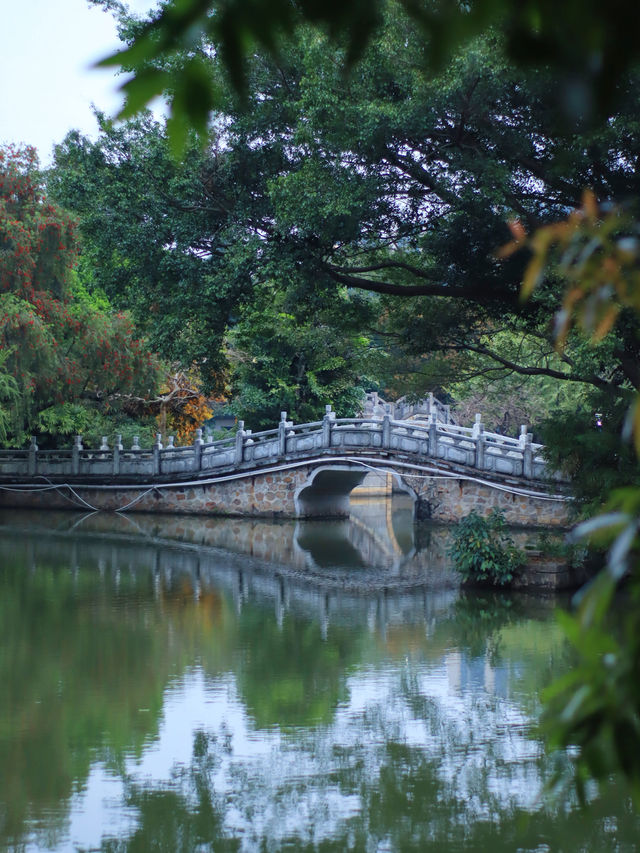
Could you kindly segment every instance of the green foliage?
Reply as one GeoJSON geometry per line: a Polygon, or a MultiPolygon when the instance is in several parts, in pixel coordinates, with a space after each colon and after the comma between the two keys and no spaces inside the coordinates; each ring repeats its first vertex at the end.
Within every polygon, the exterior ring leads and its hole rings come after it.
{"type": "Polygon", "coordinates": [[[70,447],[75,435],[82,435],[84,447],[99,447],[103,436],[107,436],[108,442],[113,445],[116,435],[121,435],[124,447],[132,446],[134,436],[138,436],[142,447],[151,447],[159,426],[152,416],[132,418],[117,407],[111,407],[107,412],[98,404],[90,405],[77,402],[63,402],[50,407],[39,412],[33,429],[39,437],[38,442],[40,447],[70,447]]]}
{"type": "Polygon", "coordinates": [[[331,403],[341,417],[354,416],[361,406],[367,380],[366,373],[369,339],[359,331],[369,309],[343,292],[332,298],[316,298],[313,312],[307,303],[291,305],[285,293],[275,291],[271,283],[255,291],[254,302],[243,310],[240,319],[227,336],[231,366],[231,380],[234,393],[232,408],[236,414],[258,429],[272,427],[280,420],[280,411],[286,411],[298,424],[322,418],[327,403],[331,403]]]}
{"type": "MultiPolygon", "coordinates": [[[[79,215],[85,243],[83,262],[116,307],[131,310],[160,354],[185,366],[198,365],[208,388],[223,391],[226,382],[223,338],[251,304],[253,288],[269,280],[298,302],[339,287],[412,297],[401,310],[391,298],[380,305],[382,320],[375,343],[399,355],[386,385],[401,386],[407,349],[415,364],[416,392],[456,383],[461,365],[458,355],[474,350],[479,371],[494,365],[503,375],[509,372],[619,387],[640,355],[632,328],[620,338],[625,358],[614,355],[603,363],[553,355],[550,316],[558,304],[559,282],[548,281],[523,310],[518,289],[526,259],[514,256],[498,262],[494,252],[510,238],[505,220],[515,213],[527,224],[562,216],[588,183],[603,197],[638,194],[638,177],[628,166],[637,122],[634,81],[623,81],[616,121],[596,131],[559,128],[555,77],[539,70],[525,75],[504,59],[504,39],[493,31],[466,45],[437,78],[423,76],[424,40],[396,4],[382,4],[383,20],[348,80],[343,77],[341,47],[304,27],[282,45],[277,63],[266,53],[250,57],[247,64],[248,99],[241,109],[225,77],[223,58],[207,43],[211,76],[222,87],[215,134],[206,150],[189,146],[181,163],[172,161],[164,129],[146,115],[118,128],[103,118],[97,142],[71,133],[59,149],[48,187],[58,201],[79,215]],[[500,333],[513,342],[494,353],[491,345],[500,333]],[[512,369],[492,356],[514,362],[512,369]]],[[[546,388],[535,390],[535,397],[564,396],[546,388]]]]}
{"type": "Polygon", "coordinates": [[[590,548],[583,542],[576,541],[561,530],[553,531],[545,530],[537,538],[532,547],[536,551],[540,552],[543,557],[549,557],[560,561],[574,569],[580,569],[586,566],[593,567],[594,574],[602,561],[602,553],[596,548],[590,548]]]}
{"type": "Polygon", "coordinates": [[[53,421],[39,415],[44,411],[66,403],[80,407],[87,400],[104,402],[115,396],[150,393],[157,384],[158,364],[142,340],[137,337],[131,319],[123,312],[114,312],[101,293],[92,294],[74,269],[78,248],[75,220],[45,198],[34,149],[0,148],[0,352],[2,369],[11,377],[11,383],[4,382],[5,394],[12,395],[11,417],[1,418],[0,441],[21,444],[29,433],[53,421]]]}
{"type": "Polygon", "coordinates": [[[637,5],[633,0],[622,0],[612,8],[593,2],[556,4],[549,0],[476,0],[472,4],[399,2],[350,0],[340,3],[319,4],[314,0],[300,0],[295,5],[285,0],[172,0],[161,5],[146,21],[138,21],[127,14],[125,5],[109,0],[91,0],[117,13],[122,37],[129,46],[100,63],[134,72],[122,87],[127,100],[120,116],[129,117],[146,106],[156,95],[167,93],[170,102],[172,143],[177,154],[183,151],[189,127],[205,137],[210,113],[225,103],[220,74],[212,74],[201,56],[208,46],[221,57],[221,71],[236,92],[246,96],[251,87],[250,60],[256,51],[278,60],[290,35],[309,24],[326,33],[342,48],[338,68],[343,75],[363,55],[367,46],[378,37],[386,12],[393,8],[418,35],[423,47],[418,68],[440,70],[452,61],[461,44],[498,23],[504,33],[508,54],[521,66],[553,63],[560,104],[569,121],[584,120],[607,111],[621,77],[638,59],[638,49],[631,34],[640,23],[637,5]]]}
{"type": "Polygon", "coordinates": [[[620,440],[629,405],[629,396],[618,397],[602,392],[593,392],[574,412],[558,413],[542,424],[541,434],[545,447],[545,456],[552,468],[564,472],[571,480],[573,492],[583,515],[589,515],[602,509],[614,489],[629,485],[640,486],[640,465],[631,445],[620,440]]]}
{"type": "MultiPolygon", "coordinates": [[[[476,412],[482,413],[485,428],[508,435],[518,435],[522,424],[527,424],[536,441],[540,440],[540,427],[545,420],[570,415],[584,402],[588,394],[589,385],[571,381],[576,375],[555,351],[543,335],[529,334],[526,328],[518,331],[514,323],[514,330],[479,334],[476,342],[479,352],[468,351],[451,360],[454,373],[453,382],[443,384],[451,399],[459,423],[471,423],[476,412]],[[528,374],[518,372],[512,368],[512,363],[532,372],[528,374]],[[565,377],[564,380],[549,374],[554,371],[565,377]],[[495,357],[504,360],[502,365],[495,357]],[[483,353],[484,348],[492,355],[483,353]]],[[[576,340],[570,350],[573,359],[580,344],[576,340]]]]}
{"type": "Polygon", "coordinates": [[[459,522],[453,530],[452,542],[448,554],[453,558],[455,566],[467,583],[476,583],[494,586],[507,586],[513,581],[514,574],[523,562],[523,558],[506,531],[503,515],[494,510],[488,518],[484,518],[473,511],[459,522]]]}
{"type": "Polygon", "coordinates": [[[12,374],[6,370],[5,366],[7,361],[11,355],[11,350],[8,349],[0,352],[0,443],[5,442],[9,436],[14,420],[14,411],[20,400],[19,386],[12,374]]]}
{"type": "MultiPolygon", "coordinates": [[[[575,785],[582,801],[586,800],[586,786],[590,779],[605,784],[613,772],[621,771],[630,784],[636,807],[640,806],[640,640],[637,628],[637,610],[640,603],[640,588],[636,577],[626,597],[614,603],[615,580],[605,571],[582,596],[575,615],[562,614],[560,623],[574,650],[576,663],[567,675],[555,681],[543,694],[545,705],[544,727],[551,745],[557,748],[580,747],[570,766],[569,778],[575,785]]],[[[555,781],[558,786],[567,783],[566,774],[559,774],[555,781]]]]}
{"type": "Polygon", "coordinates": [[[147,117],[118,129],[102,118],[100,138],[94,143],[72,132],[56,152],[56,167],[48,178],[49,189],[60,202],[80,216],[84,247],[80,272],[92,282],[91,295],[101,291],[118,310],[131,311],[138,327],[144,331],[152,348],[167,359],[186,368],[197,365],[207,390],[223,391],[225,386],[223,336],[235,310],[252,287],[257,239],[242,227],[246,225],[250,197],[260,198],[265,192],[262,176],[255,176],[234,156],[213,150],[209,156],[191,149],[180,165],[172,161],[163,129],[147,117]]]}

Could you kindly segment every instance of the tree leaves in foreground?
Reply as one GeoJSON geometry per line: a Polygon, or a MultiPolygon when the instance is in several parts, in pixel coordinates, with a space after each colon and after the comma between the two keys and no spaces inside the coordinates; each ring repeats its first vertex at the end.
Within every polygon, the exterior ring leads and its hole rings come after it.
{"type": "MultiPolygon", "coordinates": [[[[577,597],[577,613],[561,617],[563,629],[576,654],[577,664],[570,674],[552,684],[546,692],[543,724],[553,746],[579,749],[572,757],[571,776],[582,802],[586,800],[588,782],[606,783],[612,773],[622,773],[630,786],[636,807],[640,805],[640,641],[637,628],[640,603],[640,459],[640,390],[629,382],[625,399],[601,399],[597,419],[572,448],[565,446],[565,468],[575,466],[575,483],[583,498],[600,496],[602,512],[579,525],[572,535],[608,549],[605,569],[577,597]],[[598,475],[598,458],[604,455],[609,463],[604,483],[598,475]]],[[[638,330],[640,249],[637,215],[611,205],[599,207],[591,194],[586,194],[583,205],[565,220],[540,230],[529,239],[517,223],[514,228],[515,245],[529,244],[534,252],[524,281],[526,289],[534,291],[543,273],[554,260],[566,283],[564,305],[558,315],[557,332],[561,346],[573,326],[580,325],[595,341],[610,339],[620,327],[638,330]]],[[[562,439],[556,439],[556,449],[561,449],[562,439]]],[[[555,783],[564,784],[560,773],[555,783]]]]}
{"type": "MultiPolygon", "coordinates": [[[[211,114],[219,109],[224,101],[219,78],[211,75],[207,64],[208,44],[220,56],[223,73],[238,93],[246,97],[251,90],[249,66],[254,51],[278,60],[289,37],[305,26],[312,26],[342,47],[341,73],[351,70],[380,31],[389,3],[385,0],[344,0],[340,3],[320,4],[313,0],[171,0],[159,5],[146,20],[131,19],[124,3],[111,0],[90,0],[117,15],[125,48],[99,63],[134,73],[121,87],[127,99],[120,117],[129,117],[140,111],[156,96],[167,93],[171,109],[170,132],[175,152],[183,151],[189,127],[205,136],[211,114]]],[[[423,71],[440,72],[465,42],[485,32],[489,26],[498,26],[504,34],[507,56],[520,67],[551,64],[556,71],[556,91],[568,122],[591,120],[606,113],[615,99],[616,86],[639,57],[635,33],[640,27],[640,11],[635,0],[620,0],[613,4],[600,4],[594,0],[557,3],[550,0],[474,0],[470,3],[446,3],[433,0],[401,0],[394,4],[421,38],[424,48],[420,64],[423,71]]]]}

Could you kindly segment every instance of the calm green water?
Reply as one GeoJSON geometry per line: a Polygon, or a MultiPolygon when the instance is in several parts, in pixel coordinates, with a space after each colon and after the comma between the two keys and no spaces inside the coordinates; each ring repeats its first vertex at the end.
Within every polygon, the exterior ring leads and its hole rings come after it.
{"type": "Polygon", "coordinates": [[[276,524],[174,518],[0,514],[0,850],[208,851],[252,850],[393,851],[636,851],[640,825],[627,800],[613,787],[585,814],[572,803],[542,805],[539,793],[553,766],[535,732],[539,690],[571,663],[554,619],[555,598],[460,594],[445,563],[438,531],[423,531],[418,549],[404,518],[387,510],[361,514],[352,523],[276,524]],[[372,592],[357,591],[363,579],[372,592]]]}

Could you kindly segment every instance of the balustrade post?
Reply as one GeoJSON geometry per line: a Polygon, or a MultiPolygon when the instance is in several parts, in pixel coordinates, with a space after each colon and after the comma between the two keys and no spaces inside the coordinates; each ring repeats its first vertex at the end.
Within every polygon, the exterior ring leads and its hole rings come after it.
{"type": "Polygon", "coordinates": [[[286,454],[286,441],[287,419],[287,411],[281,411],[281,419],[278,425],[278,453],[279,457],[284,457],[286,454]]]}
{"type": "Polygon", "coordinates": [[[161,439],[162,438],[161,433],[156,433],[156,440],[153,446],[153,475],[159,475],[161,472],[161,451],[163,446],[161,439]]]}
{"type": "Polygon", "coordinates": [[[117,476],[120,472],[120,453],[123,449],[122,440],[121,434],[117,434],[113,450],[113,474],[117,476]]]}
{"type": "Polygon", "coordinates": [[[533,436],[532,433],[526,433],[523,453],[523,476],[529,479],[533,479],[533,455],[532,440],[533,436]]]}
{"type": "Polygon", "coordinates": [[[331,448],[331,441],[332,423],[335,418],[335,414],[332,410],[331,404],[325,407],[325,413],[322,424],[322,448],[331,448]]]}
{"type": "Polygon", "coordinates": [[[194,441],[194,470],[200,471],[202,466],[202,449],[204,442],[202,438],[202,429],[197,427],[196,431],[196,437],[194,441]]]}
{"type": "Polygon", "coordinates": [[[235,454],[235,464],[238,465],[243,462],[244,450],[244,437],[245,433],[244,428],[244,421],[240,420],[238,423],[238,429],[236,433],[235,454]]]}
{"type": "Polygon", "coordinates": [[[482,418],[482,414],[476,413],[475,417],[475,421],[472,430],[471,437],[475,440],[483,429],[482,418]]]}
{"type": "Polygon", "coordinates": [[[519,445],[520,449],[524,450],[526,444],[528,429],[528,425],[524,424],[520,426],[519,445]]]}
{"type": "Polygon", "coordinates": [[[474,429],[473,437],[475,441],[475,467],[481,470],[484,469],[485,455],[485,445],[484,426],[482,422],[477,420],[478,416],[477,414],[474,429]]]}
{"type": "Polygon", "coordinates": [[[428,399],[428,415],[431,416],[431,414],[435,412],[437,414],[435,407],[434,396],[433,392],[429,392],[428,399]]]}
{"type": "Polygon", "coordinates": [[[37,472],[37,457],[38,447],[37,443],[36,436],[31,436],[31,440],[29,448],[28,457],[28,474],[33,477],[37,472]]]}
{"type": "Polygon", "coordinates": [[[429,416],[429,428],[428,455],[433,458],[437,458],[438,454],[437,418],[436,412],[431,408],[429,416]]]}
{"type": "Polygon", "coordinates": [[[80,452],[83,448],[81,435],[76,435],[74,444],[72,448],[72,474],[80,474],[80,452]]]}
{"type": "Polygon", "coordinates": [[[449,404],[445,404],[443,407],[444,411],[444,420],[445,424],[449,424],[451,421],[450,410],[451,408],[449,404]]]}
{"type": "Polygon", "coordinates": [[[382,449],[389,449],[391,446],[391,418],[389,414],[385,414],[382,421],[382,449]]]}
{"type": "Polygon", "coordinates": [[[374,419],[378,417],[378,412],[377,410],[378,406],[377,395],[371,398],[371,407],[370,416],[374,419]]]}

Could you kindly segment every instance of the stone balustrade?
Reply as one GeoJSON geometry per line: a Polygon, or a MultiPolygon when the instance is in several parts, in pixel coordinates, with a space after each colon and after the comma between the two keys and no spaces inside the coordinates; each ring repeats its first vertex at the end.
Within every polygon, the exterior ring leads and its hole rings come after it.
{"type": "Polygon", "coordinates": [[[405,396],[394,402],[388,402],[382,399],[377,392],[368,392],[365,397],[362,413],[364,417],[382,418],[386,413],[395,420],[406,420],[411,418],[428,419],[432,413],[435,413],[437,421],[447,424],[456,424],[456,420],[451,413],[450,406],[439,401],[433,393],[413,402],[409,402],[405,396]]]}
{"type": "Polygon", "coordinates": [[[111,447],[105,438],[98,449],[85,448],[79,435],[70,450],[40,450],[34,437],[27,450],[0,450],[0,476],[2,480],[33,477],[111,479],[138,481],[174,478],[182,480],[237,471],[261,469],[282,461],[311,459],[323,455],[364,455],[424,462],[432,461],[475,469],[497,478],[514,477],[537,481],[546,481],[559,478],[548,470],[541,455],[542,445],[532,443],[532,436],[523,425],[519,438],[512,438],[485,431],[479,414],[473,427],[464,427],[442,420],[434,405],[426,422],[396,420],[387,412],[381,417],[340,418],[327,406],[323,421],[294,425],[283,411],[277,428],[253,433],[240,421],[235,435],[214,441],[209,433],[203,440],[201,429],[196,430],[194,445],[176,448],[171,435],[165,446],[159,433],[151,448],[141,448],[136,437],[131,448],[125,450],[119,435],[111,447]]]}

